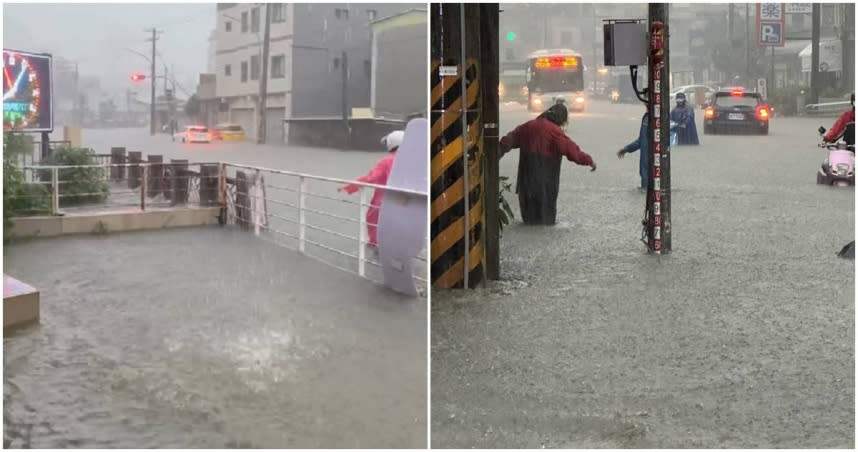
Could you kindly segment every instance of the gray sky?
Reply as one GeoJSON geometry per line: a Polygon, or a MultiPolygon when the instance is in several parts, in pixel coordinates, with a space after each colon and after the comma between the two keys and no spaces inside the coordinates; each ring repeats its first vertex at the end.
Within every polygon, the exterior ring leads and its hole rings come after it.
{"type": "MultiPolygon", "coordinates": [[[[124,49],[129,48],[145,54],[151,54],[151,44],[146,42],[147,34],[143,30],[155,26],[163,31],[157,48],[167,64],[175,68],[177,82],[191,92],[195,89],[199,72],[205,72],[209,34],[215,27],[216,3],[178,4],[151,3],[147,4],[32,4],[11,4],[3,2],[3,48],[46,52],[79,62],[80,73],[87,75],[99,75],[104,89],[118,93],[128,88],[141,88],[143,84],[135,85],[128,79],[133,71],[149,72],[148,61],[124,49]]],[[[157,72],[162,73],[160,57],[157,72]]],[[[159,93],[163,87],[159,81],[159,93]]]]}

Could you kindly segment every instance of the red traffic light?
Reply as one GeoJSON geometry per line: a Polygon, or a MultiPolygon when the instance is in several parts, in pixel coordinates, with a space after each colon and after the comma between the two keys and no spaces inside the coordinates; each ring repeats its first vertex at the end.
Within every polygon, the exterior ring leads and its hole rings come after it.
{"type": "Polygon", "coordinates": [[[131,77],[130,77],[132,81],[137,82],[144,80],[146,77],[144,74],[137,72],[133,73],[132,73],[131,77]]]}

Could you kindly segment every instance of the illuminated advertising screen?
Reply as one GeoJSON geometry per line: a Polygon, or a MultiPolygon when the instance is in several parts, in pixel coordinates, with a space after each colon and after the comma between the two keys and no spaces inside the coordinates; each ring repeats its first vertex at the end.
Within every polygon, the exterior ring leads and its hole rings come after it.
{"type": "Polygon", "coordinates": [[[3,131],[40,132],[53,131],[52,90],[52,55],[39,54],[3,49],[3,131]]]}

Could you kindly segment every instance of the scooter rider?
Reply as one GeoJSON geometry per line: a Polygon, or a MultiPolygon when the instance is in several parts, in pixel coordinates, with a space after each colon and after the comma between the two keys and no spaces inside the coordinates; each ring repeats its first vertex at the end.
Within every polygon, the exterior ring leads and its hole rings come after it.
{"type": "Polygon", "coordinates": [[[823,138],[823,142],[831,143],[835,142],[842,137],[847,144],[847,148],[854,153],[855,136],[854,135],[854,92],[851,97],[852,108],[843,113],[823,138]]]}
{"type": "Polygon", "coordinates": [[[685,94],[681,92],[676,94],[676,106],[670,113],[670,120],[676,123],[678,128],[677,132],[678,136],[678,145],[699,145],[699,140],[696,127],[693,108],[687,105],[685,94]]]}

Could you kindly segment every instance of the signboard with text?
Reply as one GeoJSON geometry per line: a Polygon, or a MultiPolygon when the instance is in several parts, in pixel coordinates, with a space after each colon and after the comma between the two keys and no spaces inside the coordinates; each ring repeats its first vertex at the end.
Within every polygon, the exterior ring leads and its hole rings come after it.
{"type": "Polygon", "coordinates": [[[785,10],[786,14],[812,14],[812,3],[788,3],[785,10]]]}
{"type": "Polygon", "coordinates": [[[762,47],[780,47],[784,46],[785,40],[785,11],[784,4],[778,3],[762,3],[756,4],[757,32],[757,46],[762,47]]]}

